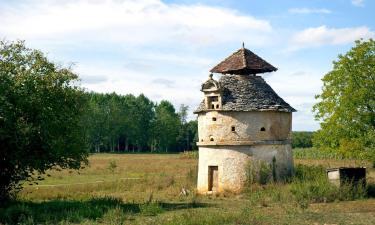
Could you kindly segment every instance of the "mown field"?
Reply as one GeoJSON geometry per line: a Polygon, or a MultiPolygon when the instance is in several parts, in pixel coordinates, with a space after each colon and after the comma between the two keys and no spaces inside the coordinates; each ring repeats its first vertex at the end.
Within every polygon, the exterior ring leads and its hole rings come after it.
{"type": "Polygon", "coordinates": [[[193,192],[196,184],[197,160],[193,155],[185,154],[95,154],[89,157],[89,164],[85,169],[78,171],[65,170],[59,171],[50,171],[49,176],[45,176],[45,180],[33,185],[25,183],[24,188],[18,195],[18,200],[0,209],[0,224],[133,224],[319,224],[375,224],[375,200],[374,195],[375,171],[368,162],[363,161],[324,159],[295,159],[295,164],[301,178],[284,183],[275,183],[262,186],[255,184],[249,185],[248,189],[241,194],[236,195],[229,192],[217,195],[199,196],[193,192]],[[365,190],[358,190],[359,194],[348,189],[337,190],[329,186],[321,179],[315,179],[324,167],[350,166],[356,165],[367,166],[369,191],[366,195],[365,190]],[[188,195],[181,194],[182,189],[188,190],[188,195]]]}

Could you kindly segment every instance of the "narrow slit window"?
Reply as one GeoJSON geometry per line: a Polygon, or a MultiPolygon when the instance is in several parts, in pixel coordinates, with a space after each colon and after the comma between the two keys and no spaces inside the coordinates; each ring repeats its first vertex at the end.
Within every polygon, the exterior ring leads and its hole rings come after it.
{"type": "Polygon", "coordinates": [[[213,109],[215,108],[213,103],[211,106],[212,110],[213,109]]]}
{"type": "Polygon", "coordinates": [[[265,131],[267,130],[263,127],[261,127],[260,131],[265,131]]]}
{"type": "Polygon", "coordinates": [[[231,131],[234,132],[235,132],[235,126],[231,126],[231,131]]]}
{"type": "Polygon", "coordinates": [[[216,109],[220,108],[219,107],[218,103],[216,106],[216,109]]]}

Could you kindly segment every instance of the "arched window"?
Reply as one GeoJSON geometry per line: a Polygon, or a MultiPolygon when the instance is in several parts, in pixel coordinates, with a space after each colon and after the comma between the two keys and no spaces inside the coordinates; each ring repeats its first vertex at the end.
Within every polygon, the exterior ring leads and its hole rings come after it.
{"type": "Polygon", "coordinates": [[[261,127],[260,131],[265,131],[267,130],[263,127],[261,127]]]}

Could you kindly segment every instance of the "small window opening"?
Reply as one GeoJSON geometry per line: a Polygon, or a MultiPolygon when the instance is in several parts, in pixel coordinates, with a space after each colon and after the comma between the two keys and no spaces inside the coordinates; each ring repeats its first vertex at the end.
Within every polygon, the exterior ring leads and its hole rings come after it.
{"type": "Polygon", "coordinates": [[[217,102],[218,100],[218,96],[210,96],[209,98],[210,102],[217,102]]]}
{"type": "Polygon", "coordinates": [[[201,139],[201,143],[202,142],[205,140],[201,139]]]}
{"type": "Polygon", "coordinates": [[[260,130],[261,131],[265,131],[266,130],[263,126],[260,130]]]}
{"type": "Polygon", "coordinates": [[[210,137],[210,141],[214,141],[214,138],[212,137],[210,137]]]}
{"type": "Polygon", "coordinates": [[[211,106],[212,110],[213,109],[215,108],[213,103],[211,106]]]}
{"type": "Polygon", "coordinates": [[[217,120],[215,116],[214,118],[213,116],[212,121],[216,121],[217,120]]]}
{"type": "Polygon", "coordinates": [[[218,103],[216,106],[216,109],[220,108],[219,107],[218,103]]]}
{"type": "Polygon", "coordinates": [[[231,126],[231,131],[234,132],[235,132],[235,126],[231,126]]]}

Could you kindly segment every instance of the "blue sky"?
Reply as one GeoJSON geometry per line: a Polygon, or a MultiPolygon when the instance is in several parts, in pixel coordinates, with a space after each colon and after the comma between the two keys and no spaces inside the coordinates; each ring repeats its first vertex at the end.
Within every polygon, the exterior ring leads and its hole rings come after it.
{"type": "MultiPolygon", "coordinates": [[[[136,95],[143,93],[156,102],[165,99],[171,101],[177,109],[181,103],[189,105],[192,112],[203,97],[199,89],[201,83],[207,79],[210,69],[241,46],[244,41],[245,46],[278,68],[277,72],[262,75],[279,95],[299,111],[293,116],[293,130],[315,130],[319,128],[319,123],[315,121],[311,109],[315,101],[314,96],[320,92],[322,84],[320,79],[331,69],[332,61],[352,47],[355,40],[361,38],[367,39],[375,37],[375,1],[365,0],[264,0],[260,1],[250,0],[237,1],[233,0],[174,1],[146,0],[133,1],[119,0],[69,0],[65,1],[53,0],[30,0],[10,1],[0,0],[0,38],[8,40],[24,39],[29,47],[40,49],[56,62],[65,65],[74,64],[74,71],[80,75],[82,86],[88,90],[103,92],[131,93],[136,95]]],[[[190,118],[195,118],[191,112],[190,118]]]]}

